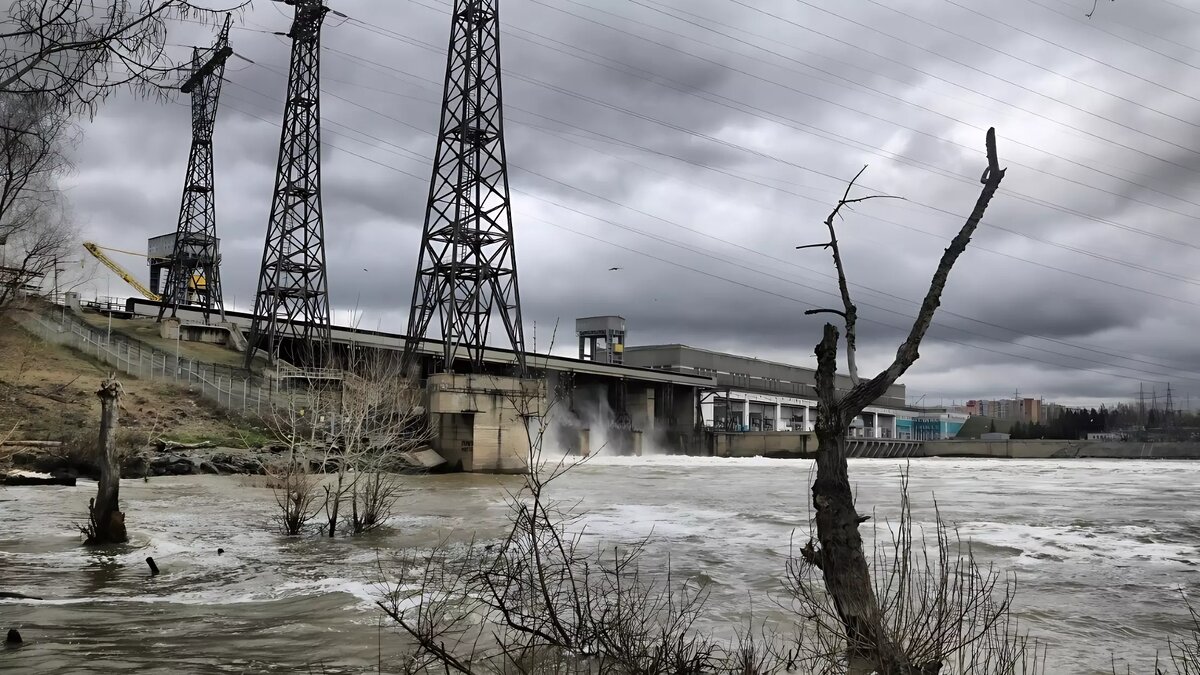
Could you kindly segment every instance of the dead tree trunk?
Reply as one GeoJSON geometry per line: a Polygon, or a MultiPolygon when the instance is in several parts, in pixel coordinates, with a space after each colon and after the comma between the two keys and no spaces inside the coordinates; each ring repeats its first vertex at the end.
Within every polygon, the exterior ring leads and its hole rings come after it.
{"type": "Polygon", "coordinates": [[[119,401],[122,391],[120,383],[112,377],[103,382],[97,394],[101,401],[101,412],[100,435],[98,447],[98,464],[100,472],[97,497],[91,500],[87,544],[125,543],[128,539],[123,514],[119,507],[120,464],[115,439],[119,423],[119,401]]]}
{"type": "MultiPolygon", "coordinates": [[[[817,476],[811,488],[819,549],[810,541],[801,552],[806,560],[822,571],[824,582],[846,632],[849,675],[915,675],[938,672],[940,663],[911,663],[893,637],[887,633],[865,556],[859,525],[867,519],[857,513],[848,474],[845,432],[855,417],[882,395],[917,360],[919,344],[930,327],[950,271],[969,242],[1005,173],[998,165],[994,130],[989,129],[986,140],[988,166],[980,180],[984,184],[974,209],[942,257],[908,337],[899,349],[893,364],[870,380],[860,382],[855,371],[851,371],[852,387],[843,397],[835,389],[839,335],[836,326],[827,323],[816,351],[818,366],[816,376],[818,418],[815,431],[818,439],[817,476]]],[[[814,245],[833,249],[844,306],[843,310],[817,309],[805,313],[835,313],[846,319],[848,360],[852,365],[855,346],[855,309],[850,297],[833,223],[841,206],[872,197],[849,199],[849,189],[827,220],[832,242],[814,245]]]]}
{"type": "MultiPolygon", "coordinates": [[[[817,376],[818,414],[815,430],[818,439],[817,474],[812,490],[819,549],[805,548],[805,556],[822,571],[826,589],[833,601],[846,632],[849,675],[862,675],[875,672],[885,663],[897,664],[904,659],[883,628],[884,624],[873,588],[859,527],[864,520],[856,511],[846,460],[846,430],[852,420],[837,399],[835,386],[838,332],[833,325],[826,323],[822,340],[817,348],[818,366],[817,376]]],[[[906,672],[894,668],[880,671],[888,674],[906,672]]]]}

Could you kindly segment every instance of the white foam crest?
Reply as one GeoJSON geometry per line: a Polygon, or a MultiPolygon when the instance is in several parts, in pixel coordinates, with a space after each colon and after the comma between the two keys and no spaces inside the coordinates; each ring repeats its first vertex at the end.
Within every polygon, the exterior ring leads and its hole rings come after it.
{"type": "Polygon", "coordinates": [[[1145,541],[1155,532],[1148,528],[1128,525],[1120,526],[1036,525],[990,522],[965,522],[958,524],[958,530],[966,540],[1021,550],[1023,559],[1034,560],[1045,558],[1088,562],[1117,561],[1165,562],[1193,558],[1196,554],[1196,547],[1177,543],[1145,541]]]}
{"type": "Polygon", "coordinates": [[[344,593],[354,596],[364,606],[374,607],[376,602],[382,595],[380,585],[373,583],[366,583],[344,578],[331,577],[319,579],[288,582],[278,586],[275,590],[282,593],[284,597],[304,596],[337,593],[344,593]]]}
{"type": "Polygon", "coordinates": [[[336,577],[286,582],[264,592],[260,590],[231,593],[229,586],[200,590],[154,595],[120,596],[116,595],[88,596],[65,598],[22,599],[10,598],[0,599],[0,604],[45,605],[63,606],[94,603],[157,604],[197,605],[204,606],[260,603],[291,598],[343,593],[353,596],[361,607],[374,607],[376,600],[383,596],[382,587],[377,584],[336,577]]]}
{"type": "Polygon", "coordinates": [[[684,455],[669,455],[665,454],[645,455],[639,457],[610,455],[601,451],[588,458],[586,464],[599,466],[664,467],[691,467],[768,466],[774,468],[785,466],[792,466],[798,471],[807,472],[811,464],[811,460],[785,458],[747,457],[704,457],[684,455]]]}

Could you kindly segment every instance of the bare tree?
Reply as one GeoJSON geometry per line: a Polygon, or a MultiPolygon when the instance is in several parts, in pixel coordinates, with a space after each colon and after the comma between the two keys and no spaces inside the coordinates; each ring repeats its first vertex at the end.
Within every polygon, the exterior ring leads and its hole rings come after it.
{"type": "Polygon", "coordinates": [[[321,401],[326,392],[322,387],[315,391],[289,396],[274,404],[264,421],[283,448],[279,458],[265,467],[269,485],[273,491],[278,509],[274,519],[283,534],[291,536],[299,535],[319,513],[318,492],[320,477],[314,473],[310,454],[324,443],[325,430],[314,410],[321,408],[321,401]]]}
{"type": "Polygon", "coordinates": [[[25,289],[37,285],[67,253],[75,234],[66,223],[62,198],[55,179],[70,168],[64,152],[72,127],[68,115],[45,96],[22,96],[0,93],[0,309],[9,304],[25,289]]]}
{"type": "Polygon", "coordinates": [[[325,484],[325,509],[328,536],[334,537],[345,515],[342,508],[348,500],[351,509],[350,517],[344,521],[353,534],[358,534],[378,528],[390,515],[392,506],[401,493],[399,474],[405,468],[399,457],[429,442],[430,434],[422,403],[423,391],[403,372],[400,359],[383,352],[372,352],[358,360],[352,369],[344,372],[339,397],[327,399],[327,410],[334,423],[334,434],[324,449],[326,472],[332,467],[335,473],[325,484]]]}
{"type": "Polygon", "coordinates": [[[264,421],[285,448],[285,457],[270,469],[283,529],[288,534],[297,534],[322,512],[327,536],[335,537],[340,527],[357,535],[380,527],[390,515],[392,506],[402,493],[401,474],[409,471],[401,456],[427,443],[430,433],[421,404],[423,393],[400,369],[400,360],[382,352],[361,358],[351,370],[342,371],[340,381],[313,381],[302,391],[281,400],[264,421]]]}
{"type": "Polygon", "coordinates": [[[21,227],[25,221],[36,218],[41,210],[57,201],[57,193],[52,188],[54,179],[71,168],[64,150],[72,131],[69,115],[56,105],[52,99],[43,95],[19,95],[0,92],[0,236],[10,235],[21,227]]]}
{"type": "MultiPolygon", "coordinates": [[[[910,662],[923,664],[909,673],[952,675],[1034,675],[1044,672],[1045,649],[1018,632],[1010,610],[1016,582],[977,562],[968,543],[964,543],[936,509],[931,537],[912,520],[907,471],[902,476],[899,522],[874,526],[871,568],[884,630],[910,662]]],[[[846,673],[847,647],[852,641],[833,596],[825,589],[823,575],[806,550],[788,559],[785,582],[787,603],[782,606],[801,617],[796,643],[796,662],[808,672],[822,674],[846,673]]]]}
{"type": "Polygon", "coordinates": [[[407,671],[443,669],[466,673],[525,671],[575,673],[686,673],[723,671],[726,655],[716,640],[695,628],[708,595],[704,588],[693,581],[675,579],[668,571],[664,577],[643,576],[640,568],[645,539],[621,547],[591,548],[584,543],[584,531],[572,506],[549,497],[548,486],[572,468],[565,457],[547,458],[541,451],[556,400],[544,404],[542,391],[529,390],[516,396],[513,405],[524,421],[529,440],[528,467],[523,489],[509,496],[510,523],[506,534],[497,541],[481,545],[472,542],[460,547],[443,544],[427,555],[400,562],[400,577],[378,604],[418,646],[407,658],[407,671]]]}
{"type": "MultiPolygon", "coordinates": [[[[887,624],[874,589],[858,526],[867,519],[856,512],[846,461],[846,431],[853,419],[883,394],[919,358],[919,347],[935,315],[950,271],[966,247],[1006,172],[998,164],[994,129],[989,129],[986,136],[987,167],[980,178],[983,188],[969,217],[943,254],[909,334],[899,348],[893,363],[870,380],[860,381],[856,369],[851,369],[851,389],[843,394],[835,388],[839,337],[838,328],[827,322],[816,350],[818,362],[816,377],[818,416],[815,430],[818,439],[817,474],[811,489],[818,536],[802,550],[806,560],[822,572],[824,583],[846,632],[850,675],[863,675],[874,672],[891,675],[926,672],[933,664],[915,662],[887,630],[887,624]]],[[[844,308],[811,310],[806,314],[833,313],[845,319],[847,362],[855,365],[855,308],[852,301],[834,224],[844,206],[867,198],[849,198],[853,181],[826,221],[831,240],[821,245],[832,251],[844,308]]]]}
{"type": "Polygon", "coordinates": [[[234,7],[226,9],[205,8],[189,0],[13,0],[0,24],[0,92],[25,95],[35,94],[50,97],[60,109],[72,111],[91,111],[102,98],[118,88],[131,88],[141,93],[159,94],[178,84],[179,66],[166,54],[168,23],[174,19],[213,24],[229,10],[246,6],[244,2],[236,2],[234,7]]]}
{"type": "Polygon", "coordinates": [[[56,265],[69,255],[78,237],[76,229],[67,223],[60,213],[46,213],[46,219],[31,220],[5,240],[5,263],[0,269],[0,312],[19,298],[26,288],[31,293],[47,289],[44,280],[54,274],[56,265]]]}
{"type": "MultiPolygon", "coordinates": [[[[647,538],[616,546],[610,541],[587,546],[582,513],[575,502],[553,499],[550,486],[574,467],[565,457],[548,458],[542,451],[547,423],[560,396],[543,405],[540,392],[529,390],[512,403],[525,422],[529,441],[528,472],[521,490],[509,496],[509,529],[495,542],[440,543],[430,554],[403,556],[396,567],[400,573],[377,604],[416,645],[402,663],[405,672],[507,673],[528,672],[659,675],[712,672],[770,675],[777,673],[846,674],[850,636],[835,595],[824,590],[823,573],[808,550],[788,561],[782,599],[772,598],[785,613],[778,622],[754,621],[734,629],[735,636],[722,641],[700,628],[708,595],[704,585],[674,576],[669,568],[656,574],[643,571],[643,553],[653,540],[647,538]],[[791,624],[794,617],[794,632],[777,626],[791,624]]],[[[1041,675],[1044,651],[1017,633],[1010,611],[1014,585],[978,563],[939,515],[932,540],[928,542],[912,519],[904,475],[899,523],[876,538],[872,566],[886,632],[905,653],[926,666],[904,672],[920,675],[1041,675]]]]}

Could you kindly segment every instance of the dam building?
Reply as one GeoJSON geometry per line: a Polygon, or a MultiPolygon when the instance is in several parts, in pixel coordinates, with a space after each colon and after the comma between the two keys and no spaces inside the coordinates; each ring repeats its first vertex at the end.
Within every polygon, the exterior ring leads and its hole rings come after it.
{"type": "MultiPolygon", "coordinates": [[[[629,366],[709,378],[716,384],[698,391],[698,418],[707,430],[735,432],[811,432],[816,424],[817,406],[815,369],[703,349],[680,344],[623,346],[624,363],[629,366]]],[[[913,412],[905,407],[905,385],[897,383],[853,422],[847,434],[852,437],[878,439],[906,438],[900,431],[912,428],[913,412]]],[[[841,392],[850,388],[850,377],[838,374],[836,386],[841,392]]]]}
{"type": "MultiPolygon", "coordinates": [[[[604,445],[611,454],[638,454],[646,442],[672,453],[703,453],[712,431],[809,433],[817,421],[814,369],[674,344],[670,345],[628,346],[625,319],[611,317],[587,317],[578,324],[583,357],[527,354],[531,375],[543,382],[538,398],[559,399],[557,408],[562,414],[553,444],[568,452],[589,453],[604,445]]],[[[522,471],[524,456],[516,451],[525,431],[514,420],[520,417],[504,402],[514,397],[495,385],[516,367],[516,354],[510,350],[489,347],[484,351],[485,371],[469,377],[479,380],[465,385],[435,382],[436,362],[442,352],[439,340],[424,340],[417,351],[423,363],[422,383],[429,393],[429,414],[437,437],[429,444],[451,466],[467,471],[522,471]]],[[[847,434],[862,439],[898,439],[915,414],[904,409],[905,386],[894,385],[852,425],[847,434]]],[[[363,350],[402,351],[405,335],[333,325],[331,337],[335,351],[346,354],[363,350]]],[[[128,300],[123,314],[135,320],[156,317],[159,303],[133,298],[128,300]]],[[[284,365],[262,371],[266,387],[274,380],[285,386],[288,378],[312,377],[301,369],[284,365]]],[[[193,308],[181,308],[173,339],[191,339],[183,326],[203,325],[203,317],[193,308]]],[[[252,315],[227,309],[226,318],[232,334],[248,331],[252,315]]],[[[838,375],[838,388],[849,388],[849,378],[838,375]]]]}

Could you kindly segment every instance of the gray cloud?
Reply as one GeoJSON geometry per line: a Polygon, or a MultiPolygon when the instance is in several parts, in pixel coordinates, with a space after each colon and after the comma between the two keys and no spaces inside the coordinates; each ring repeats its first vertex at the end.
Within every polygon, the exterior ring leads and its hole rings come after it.
{"type": "MultiPolygon", "coordinates": [[[[1200,350],[1195,347],[1200,290],[1191,280],[1200,258],[1193,216],[1200,213],[1200,128],[1171,118],[1198,120],[1197,56],[1170,41],[1189,42],[1200,17],[1167,4],[1109,3],[1092,19],[1079,21],[1091,2],[991,4],[978,11],[1053,41],[1044,42],[938,0],[915,0],[828,6],[861,26],[796,2],[749,3],[777,19],[729,0],[621,2],[505,0],[503,7],[506,122],[525,318],[542,346],[558,318],[558,351],[572,352],[574,317],[602,313],[626,315],[633,343],[679,342],[807,364],[821,324],[802,310],[837,302],[827,253],[793,248],[824,239],[822,221],[850,177],[867,163],[864,186],[909,199],[863,203],[838,226],[864,320],[860,361],[879,368],[891,358],[943,249],[973,204],[984,162],[982,129],[996,125],[1008,177],[987,215],[985,226],[951,278],[943,309],[984,323],[942,314],[905,381],[912,396],[964,398],[1024,391],[1081,403],[1124,397],[1143,379],[1200,391],[1200,350]],[[1013,232],[1130,263],[1124,265],[1024,238],[1013,232]],[[892,11],[887,6],[968,37],[964,40],[892,11]],[[1110,221],[1177,241],[1167,241],[1099,222],[1110,221]],[[1055,76],[1014,56],[1086,83],[1055,76]]],[[[364,325],[400,330],[405,326],[435,137],[449,10],[442,0],[386,3],[344,0],[336,8],[375,29],[331,16],[323,36],[323,189],[331,290],[338,321],[357,306],[364,325]]],[[[261,31],[287,30],[288,20],[272,2],[251,9],[232,36],[236,51],[257,64],[231,60],[216,135],[218,209],[227,299],[245,307],[252,297],[270,203],[288,56],[287,42],[261,31]]],[[[87,238],[134,251],[175,224],[189,136],[186,101],[161,105],[119,96],[85,127],[68,193],[87,238]]],[[[172,43],[206,42],[210,37],[184,24],[172,43]]]]}

